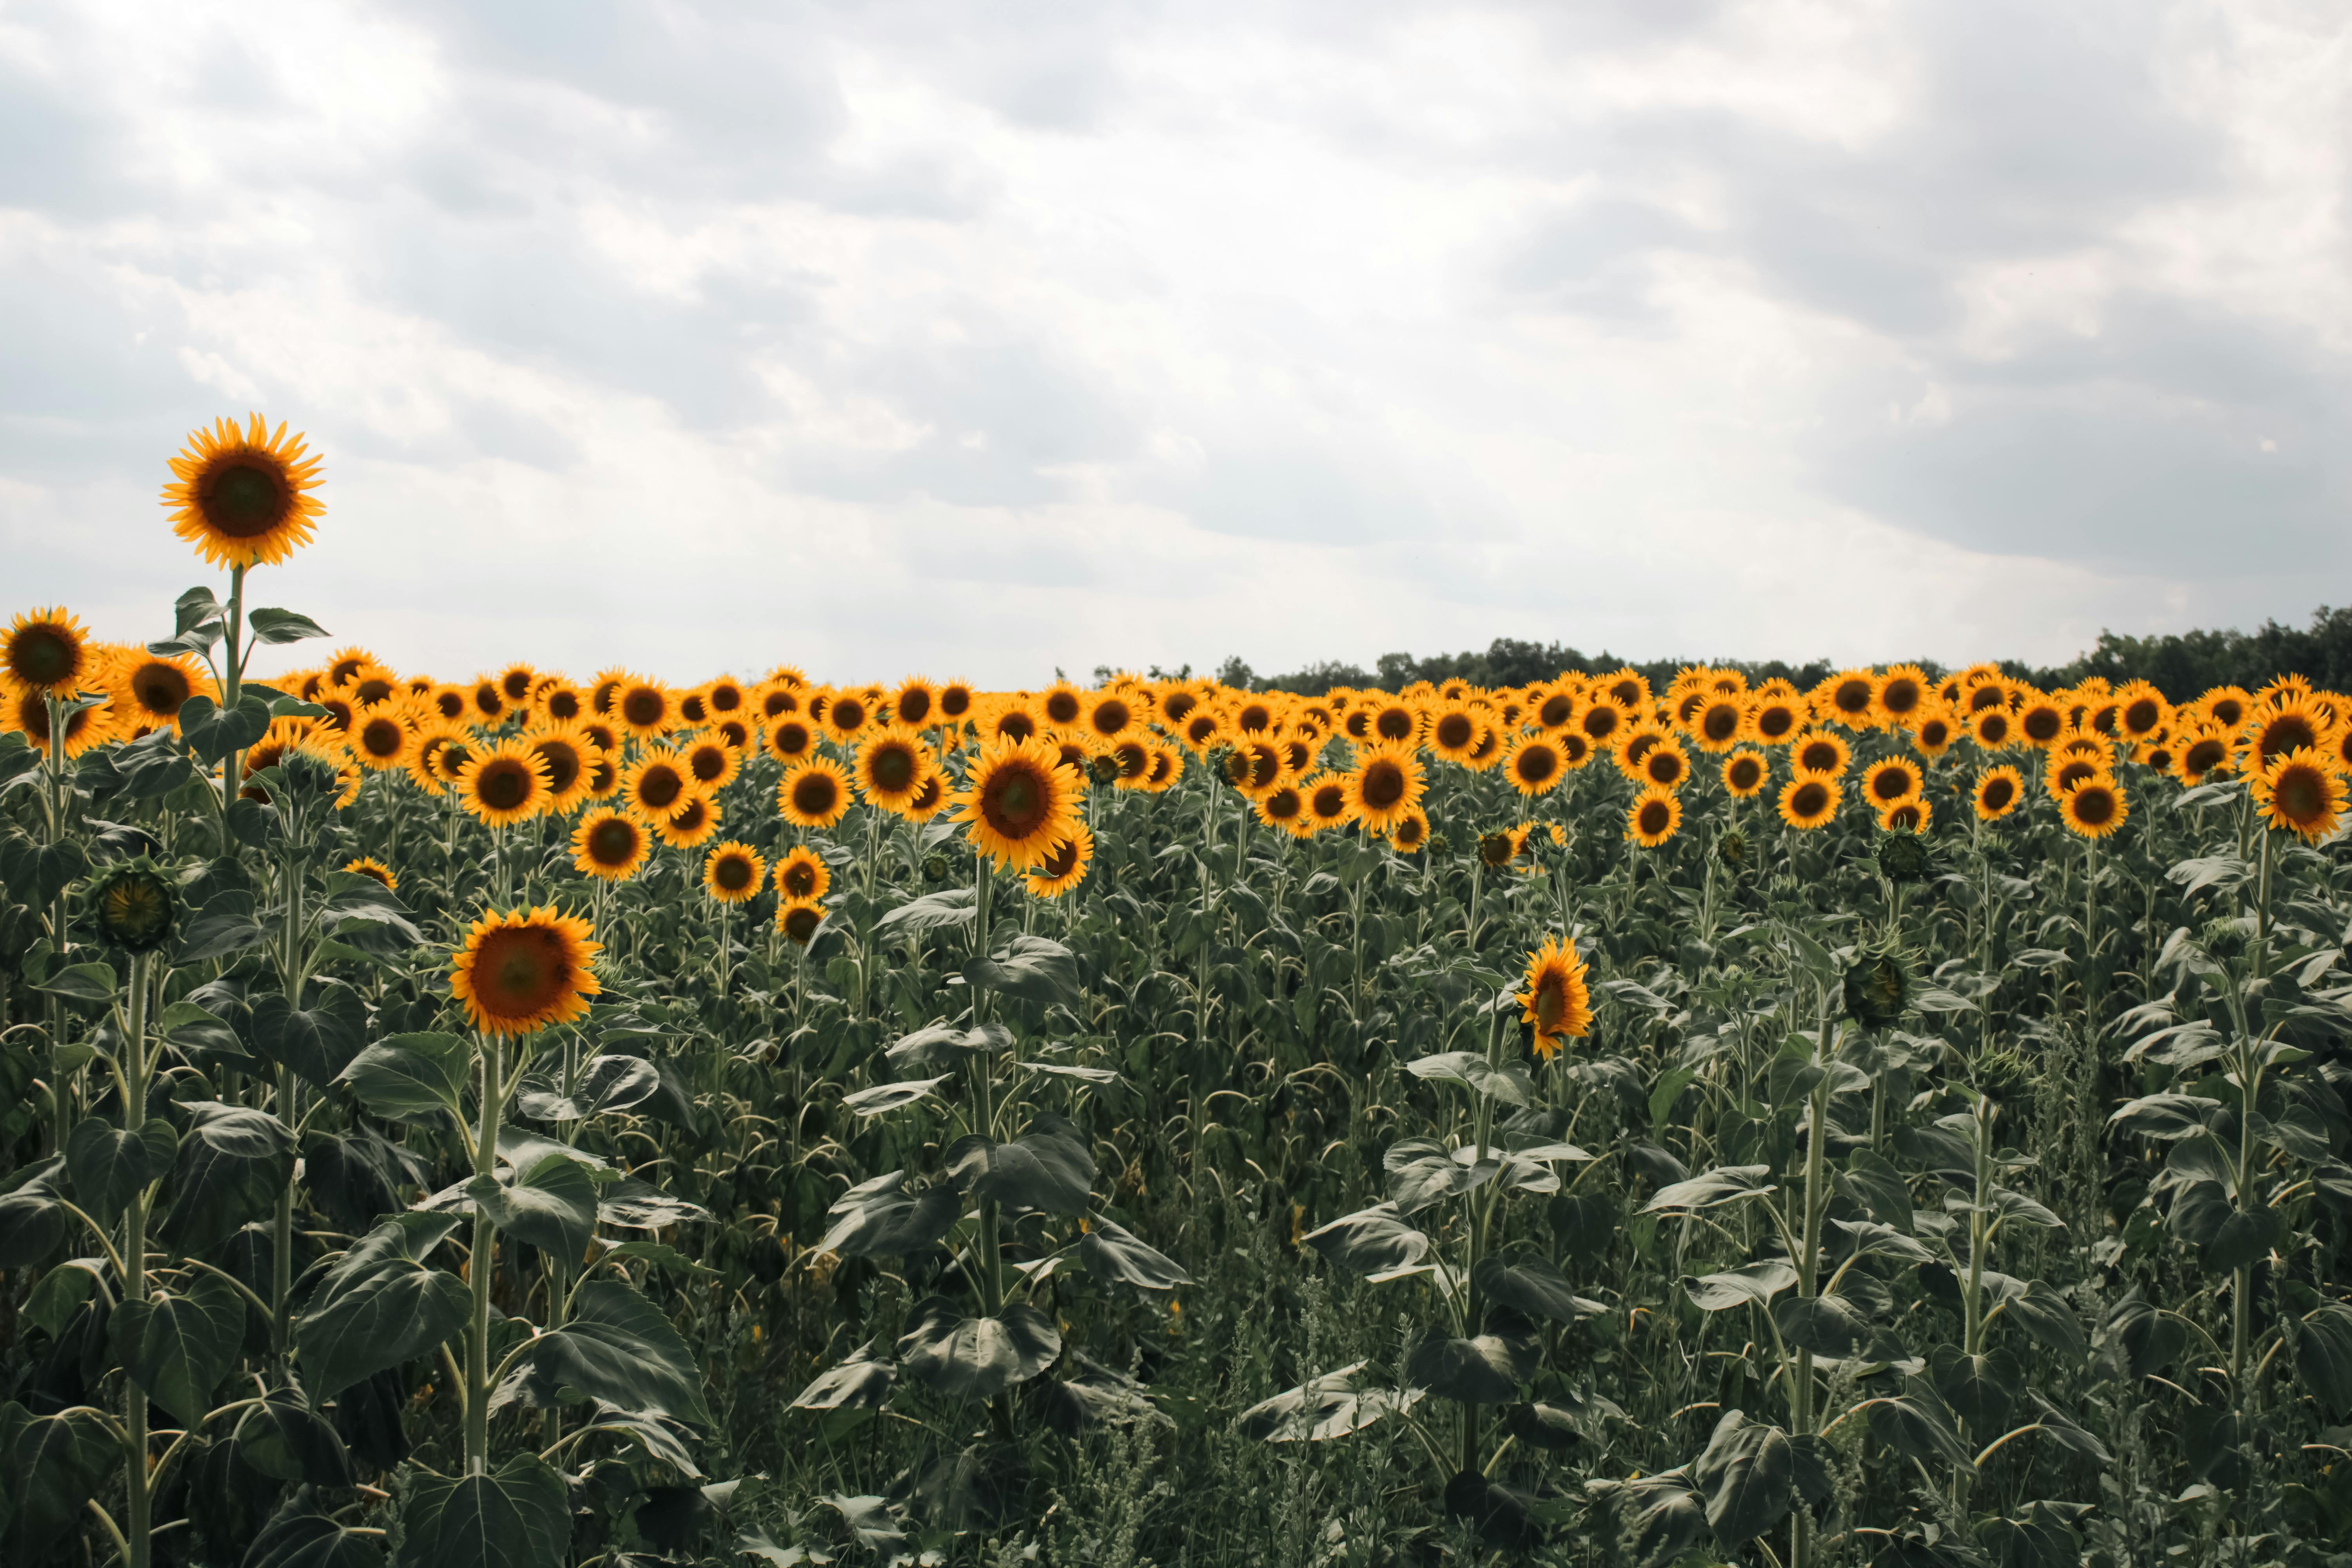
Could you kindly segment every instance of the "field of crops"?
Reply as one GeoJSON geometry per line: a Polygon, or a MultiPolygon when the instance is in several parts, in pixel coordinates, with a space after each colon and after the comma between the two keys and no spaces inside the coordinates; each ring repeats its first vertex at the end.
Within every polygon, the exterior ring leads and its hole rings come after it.
{"type": "Polygon", "coordinates": [[[0,1560],[304,1568],[682,1562],[1271,1565],[1455,1563],[2352,1563],[2352,1179],[2344,814],[2352,702],[2289,678],[2258,690],[2032,689],[1994,668],[1848,670],[1807,691],[1715,669],[1297,696],[1141,677],[998,693],[940,681],[824,687],[785,666],[685,687],[619,668],[576,679],[524,662],[454,683],[383,665],[335,607],[263,608],[268,573],[320,526],[316,465],[258,423],[201,431],[173,466],[169,516],[222,577],[107,645],[65,608],[28,608],[6,631],[0,765],[0,1560]],[[318,665],[254,676],[263,648],[322,638],[318,665]]]}

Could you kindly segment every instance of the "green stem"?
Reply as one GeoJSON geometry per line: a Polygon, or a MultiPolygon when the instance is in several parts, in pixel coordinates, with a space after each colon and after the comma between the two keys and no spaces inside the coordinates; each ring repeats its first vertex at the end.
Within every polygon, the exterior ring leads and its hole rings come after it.
{"type": "MultiPolygon", "coordinates": [[[[148,1395],[134,1379],[124,1380],[126,1487],[125,1527],[129,1568],[148,1568],[152,1555],[152,1490],[148,1463],[148,1395]]],[[[147,1092],[145,1036],[152,954],[142,953],[131,957],[129,978],[129,1006],[122,1057],[124,1094],[123,1130],[135,1135],[144,1121],[147,1092]]],[[[131,1195],[126,1210],[122,1260],[125,1301],[144,1301],[147,1296],[146,1255],[147,1192],[144,1186],[131,1195]]]]}
{"type": "MultiPolygon", "coordinates": [[[[487,1205],[477,1203],[468,1276],[471,1293],[471,1314],[467,1342],[465,1451],[468,1474],[485,1474],[488,1468],[489,1331],[490,1289],[496,1236],[487,1205]]],[[[496,1035],[480,1036],[481,1091],[474,1173],[478,1180],[493,1179],[503,1089],[501,1042],[496,1035]]]]}

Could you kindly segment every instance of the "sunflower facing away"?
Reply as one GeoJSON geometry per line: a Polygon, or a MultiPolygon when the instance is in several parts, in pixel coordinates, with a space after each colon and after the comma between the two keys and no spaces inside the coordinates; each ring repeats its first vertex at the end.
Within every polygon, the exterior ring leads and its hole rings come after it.
{"type": "Polygon", "coordinates": [[[601,993],[592,964],[602,945],[591,940],[592,927],[587,921],[561,914],[553,906],[484,915],[473,926],[454,961],[450,992],[462,1002],[471,1025],[483,1033],[515,1037],[579,1018],[590,1009],[587,998],[601,993]]]}
{"type": "Polygon", "coordinates": [[[2316,843],[2333,835],[2340,823],[2347,797],[2345,782],[2322,754],[2312,749],[2300,749],[2272,760],[2250,779],[2252,796],[2263,820],[2274,827],[2294,832],[2307,843],[2316,843]]]}
{"type": "Polygon", "coordinates": [[[652,837],[641,821],[616,809],[604,808],[587,814],[575,828],[572,837],[574,868],[588,877],[614,881],[629,879],[645,864],[651,852],[652,837]]]}
{"type": "Polygon", "coordinates": [[[1535,1051],[1546,1059],[1557,1055],[1568,1039],[1588,1035],[1593,1023],[1586,964],[1572,945],[1563,948],[1556,937],[1548,936],[1542,947],[1530,954],[1525,975],[1526,989],[1515,996],[1523,1007],[1522,1020],[1532,1026],[1535,1051]]]}
{"type": "Polygon", "coordinates": [[[217,565],[242,567],[279,563],[311,538],[313,522],[325,510],[315,494],[321,458],[304,457],[304,437],[287,438],[283,422],[273,434],[257,413],[243,430],[226,416],[191,433],[185,447],[169,464],[175,479],[163,489],[162,502],[172,510],[175,534],[196,545],[203,557],[217,565]]]}
{"type": "Polygon", "coordinates": [[[784,820],[802,828],[828,828],[840,822],[851,805],[850,779],[845,769],[828,758],[812,755],[786,768],[777,786],[778,808],[784,820]]]}
{"type": "Polygon", "coordinates": [[[803,846],[796,847],[777,861],[773,869],[774,885],[779,896],[787,900],[812,901],[821,900],[830,889],[830,870],[815,852],[803,846]]]}
{"type": "Polygon", "coordinates": [[[1052,850],[1078,826],[1077,807],[1087,787],[1076,770],[1061,763],[1058,746],[1034,740],[987,747],[974,760],[966,786],[955,798],[967,836],[977,850],[992,858],[1002,868],[1025,871],[1044,864],[1052,850]]]}
{"type": "Polygon", "coordinates": [[[723,904],[744,904],[758,895],[765,879],[767,868],[763,859],[749,845],[730,840],[713,848],[706,858],[703,880],[707,893],[723,904]]]}

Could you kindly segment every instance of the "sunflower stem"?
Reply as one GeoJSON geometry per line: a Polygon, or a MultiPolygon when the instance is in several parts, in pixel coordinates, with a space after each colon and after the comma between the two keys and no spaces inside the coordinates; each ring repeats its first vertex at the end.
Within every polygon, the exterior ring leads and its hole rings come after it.
{"type": "MultiPolygon", "coordinates": [[[[491,1270],[495,1247],[495,1231],[488,1205],[477,1201],[467,1280],[471,1292],[465,1397],[465,1451],[467,1474],[479,1475],[488,1471],[489,1376],[488,1346],[491,1270]]],[[[503,1090],[500,1040],[494,1033],[479,1034],[480,1100],[474,1168],[476,1180],[493,1180],[503,1090]]]]}
{"type": "MultiPolygon", "coordinates": [[[[147,1568],[152,1554],[152,1490],[148,1465],[148,1395],[135,1379],[124,1379],[126,1486],[125,1531],[130,1568],[147,1568]]],[[[142,952],[131,958],[128,988],[128,1012],[122,1054],[123,1092],[122,1130],[135,1135],[144,1122],[147,1094],[145,1036],[152,954],[142,952]]],[[[125,1212],[123,1247],[123,1300],[143,1302],[148,1295],[146,1266],[147,1191],[143,1186],[131,1194],[125,1212]]]]}

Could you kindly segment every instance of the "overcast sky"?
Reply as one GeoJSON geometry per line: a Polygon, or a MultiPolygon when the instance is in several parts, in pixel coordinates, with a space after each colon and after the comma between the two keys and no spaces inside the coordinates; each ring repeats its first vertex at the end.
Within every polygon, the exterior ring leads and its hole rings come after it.
{"type": "Polygon", "coordinates": [[[406,668],[453,677],[519,657],[575,671],[622,661],[683,681],[791,660],[837,681],[923,672],[1034,686],[1053,669],[1247,658],[1261,670],[1528,637],[1642,657],[2066,658],[2099,633],[2291,620],[2352,597],[2351,11],[2342,2],[1750,4],[1642,0],[892,4],[3,3],[0,12],[0,518],[9,610],[61,598],[115,638],[167,634],[171,597],[202,574],[155,500],[189,427],[253,408],[308,431],[328,463],[319,542],[256,588],[406,668]]]}

